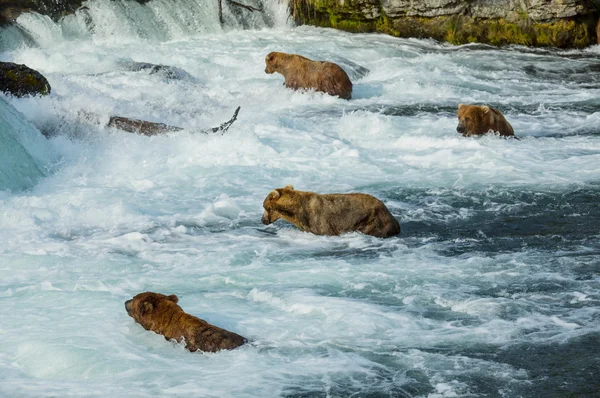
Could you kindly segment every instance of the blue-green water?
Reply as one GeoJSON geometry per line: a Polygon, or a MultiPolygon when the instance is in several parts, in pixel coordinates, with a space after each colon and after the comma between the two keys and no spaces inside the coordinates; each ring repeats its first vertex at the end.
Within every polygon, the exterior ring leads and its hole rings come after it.
{"type": "Polygon", "coordinates": [[[0,192],[0,396],[333,397],[534,397],[597,396],[600,389],[600,210],[600,82],[598,48],[569,52],[478,46],[453,47],[436,43],[286,25],[285,7],[269,4],[269,18],[250,19],[222,31],[211,16],[190,3],[187,14],[176,8],[169,14],[161,1],[149,2],[149,9],[128,9],[129,20],[119,20],[108,2],[97,1],[90,9],[95,28],[90,34],[81,23],[87,16],[64,20],[60,26],[31,15],[18,21],[37,45],[17,46],[14,31],[1,59],[29,65],[46,75],[54,91],[49,98],[6,99],[41,131],[50,136],[51,173],[29,190],[0,192]],[[267,227],[261,225],[262,201],[271,189],[288,185],[319,192],[366,192],[383,200],[402,225],[402,235],[384,240],[353,233],[339,237],[313,236],[281,221],[267,227]],[[184,310],[251,339],[251,343],[231,352],[194,355],[133,323],[122,302],[146,290],[178,295],[184,310]],[[281,76],[264,74],[264,56],[273,50],[338,61],[354,81],[354,99],[346,101],[317,93],[286,91],[281,76]],[[458,103],[486,103],[501,109],[521,140],[467,139],[455,133],[458,103]],[[114,114],[182,126],[187,130],[151,139],[101,127],[114,114]],[[129,69],[132,61],[171,65],[187,72],[176,77],[129,69]],[[226,121],[238,105],[242,107],[238,120],[224,136],[202,136],[193,132],[226,121]]]}

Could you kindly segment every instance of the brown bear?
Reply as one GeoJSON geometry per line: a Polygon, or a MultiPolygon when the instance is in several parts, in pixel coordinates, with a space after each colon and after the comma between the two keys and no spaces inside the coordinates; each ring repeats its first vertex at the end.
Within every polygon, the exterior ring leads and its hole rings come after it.
{"type": "Polygon", "coordinates": [[[459,123],[457,127],[457,131],[464,136],[469,136],[482,135],[491,131],[498,132],[501,136],[514,137],[514,132],[512,127],[504,117],[500,111],[494,108],[487,106],[469,105],[459,104],[458,109],[458,115],[459,123]]]}
{"type": "Polygon", "coordinates": [[[277,72],[283,75],[285,79],[285,86],[294,90],[301,89],[312,89],[345,99],[349,100],[352,96],[352,83],[344,70],[338,65],[334,63],[322,61],[314,61],[296,54],[290,54],[278,52],[270,52],[265,59],[266,67],[265,72],[269,74],[277,72]]]}
{"type": "Polygon", "coordinates": [[[133,299],[125,301],[125,306],[127,313],[146,329],[162,335],[168,340],[174,339],[178,342],[185,340],[186,348],[193,352],[197,351],[216,352],[223,349],[234,349],[248,342],[245,338],[237,334],[212,325],[201,319],[184,312],[178,304],[178,298],[175,294],[167,296],[162,294],[150,292],[138,293],[133,299]]]}
{"type": "Polygon", "coordinates": [[[367,235],[386,238],[400,233],[400,225],[381,201],[370,195],[360,193],[338,194],[321,194],[295,190],[291,185],[283,188],[272,190],[263,202],[264,212],[261,223],[268,225],[281,218],[294,224],[303,231],[309,232],[319,235],[337,235],[354,231],[359,231],[367,235]]]}

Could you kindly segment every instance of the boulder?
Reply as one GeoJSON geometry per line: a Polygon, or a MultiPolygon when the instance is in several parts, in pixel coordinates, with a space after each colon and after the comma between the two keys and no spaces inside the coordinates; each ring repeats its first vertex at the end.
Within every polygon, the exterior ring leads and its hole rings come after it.
{"type": "Polygon", "coordinates": [[[9,62],[0,62],[0,90],[18,97],[29,95],[48,95],[51,91],[51,86],[45,77],[38,72],[26,66],[9,62]]]}

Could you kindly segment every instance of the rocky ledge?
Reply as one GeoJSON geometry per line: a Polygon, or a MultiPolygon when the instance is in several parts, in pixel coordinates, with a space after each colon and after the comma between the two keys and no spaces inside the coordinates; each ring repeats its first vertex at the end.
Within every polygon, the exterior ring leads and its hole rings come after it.
{"type": "Polygon", "coordinates": [[[401,37],[431,38],[456,44],[475,42],[496,45],[519,44],[529,46],[547,46],[563,48],[580,48],[595,44],[600,44],[600,0],[390,0],[290,0],[290,11],[296,23],[335,28],[353,32],[379,32],[401,37]]]}
{"type": "MultiPolygon", "coordinates": [[[[36,12],[43,15],[47,15],[54,20],[57,20],[64,16],[72,13],[81,7],[85,0],[0,0],[0,25],[8,24],[15,21],[20,14],[27,12],[36,12]]],[[[143,4],[151,0],[133,0],[143,4]]]]}

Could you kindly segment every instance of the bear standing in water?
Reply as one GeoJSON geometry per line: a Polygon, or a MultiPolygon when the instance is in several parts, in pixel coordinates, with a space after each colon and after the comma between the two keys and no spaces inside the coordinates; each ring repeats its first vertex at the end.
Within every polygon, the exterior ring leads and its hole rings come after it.
{"type": "Polygon", "coordinates": [[[296,54],[289,54],[278,52],[270,52],[265,59],[266,67],[265,72],[269,74],[277,72],[283,75],[285,79],[285,86],[294,90],[303,89],[312,89],[345,99],[349,100],[352,96],[352,83],[346,73],[341,67],[334,63],[321,61],[314,61],[296,54]]]}
{"type": "Polygon", "coordinates": [[[491,131],[496,132],[505,137],[514,137],[514,132],[512,127],[504,117],[500,111],[494,108],[487,106],[469,105],[459,104],[458,111],[458,115],[459,123],[457,127],[457,131],[464,136],[473,136],[486,134],[491,131]]]}
{"type": "Polygon", "coordinates": [[[201,319],[184,312],[178,304],[178,297],[174,295],[167,296],[159,293],[147,292],[138,294],[133,299],[125,301],[125,306],[127,313],[146,329],[162,335],[167,339],[174,339],[178,342],[185,340],[186,348],[192,352],[197,351],[216,352],[223,349],[234,349],[248,342],[245,338],[237,334],[212,325],[201,319]]]}
{"type": "Polygon", "coordinates": [[[319,235],[338,235],[349,232],[358,231],[371,236],[386,238],[400,233],[400,225],[382,202],[370,195],[360,193],[340,194],[327,194],[323,195],[312,192],[298,191],[291,186],[273,190],[263,202],[264,212],[262,219],[263,224],[268,225],[281,218],[294,224],[303,231],[309,232],[319,235]]]}

